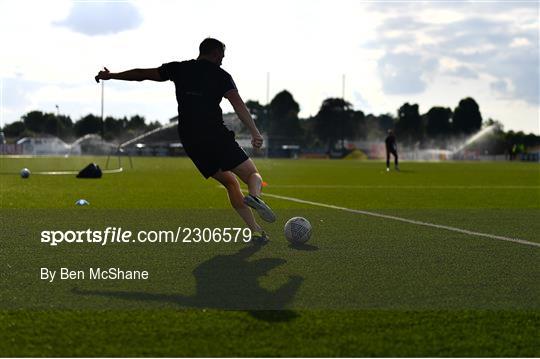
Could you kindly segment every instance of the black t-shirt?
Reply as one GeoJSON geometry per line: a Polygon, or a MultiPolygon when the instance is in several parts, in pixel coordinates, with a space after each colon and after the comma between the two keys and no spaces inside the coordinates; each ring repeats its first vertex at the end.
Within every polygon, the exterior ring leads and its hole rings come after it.
{"type": "Polygon", "coordinates": [[[385,140],[387,150],[394,151],[396,151],[396,140],[394,135],[388,135],[385,140]]]}
{"type": "Polygon", "coordinates": [[[237,88],[230,74],[217,65],[207,60],[189,60],[189,61],[165,63],[158,70],[162,80],[170,80],[174,82],[176,90],[176,96],[178,104],[179,122],[179,132],[182,140],[205,137],[213,137],[225,131],[220,103],[225,93],[237,88]]]}

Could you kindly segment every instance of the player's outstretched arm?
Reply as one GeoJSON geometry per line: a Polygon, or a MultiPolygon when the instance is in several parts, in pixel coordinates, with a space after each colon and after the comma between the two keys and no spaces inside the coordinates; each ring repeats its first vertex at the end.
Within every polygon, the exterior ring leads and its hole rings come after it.
{"type": "Polygon", "coordinates": [[[161,77],[159,73],[157,68],[141,69],[133,69],[122,72],[114,73],[110,72],[105,66],[104,69],[98,73],[95,77],[96,82],[99,82],[99,80],[108,80],[112,79],[130,81],[141,81],[145,80],[160,81],[164,81],[161,77]]]}
{"type": "Polygon", "coordinates": [[[240,96],[237,90],[230,90],[223,96],[228,99],[239,118],[249,130],[252,137],[252,145],[256,148],[262,147],[263,142],[263,138],[260,133],[254,122],[248,109],[244,102],[240,96]]]}

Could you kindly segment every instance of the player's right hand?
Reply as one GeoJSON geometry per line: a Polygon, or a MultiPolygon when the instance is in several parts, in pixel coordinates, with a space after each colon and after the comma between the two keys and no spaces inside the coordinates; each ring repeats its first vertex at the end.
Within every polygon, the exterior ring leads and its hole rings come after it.
{"type": "Polygon", "coordinates": [[[104,69],[105,70],[99,71],[98,75],[95,76],[95,81],[99,83],[99,80],[108,80],[112,77],[110,77],[110,72],[105,66],[104,69]]]}
{"type": "Polygon", "coordinates": [[[262,136],[258,133],[252,135],[252,138],[251,142],[254,148],[258,149],[262,147],[263,141],[264,141],[262,136]]]}

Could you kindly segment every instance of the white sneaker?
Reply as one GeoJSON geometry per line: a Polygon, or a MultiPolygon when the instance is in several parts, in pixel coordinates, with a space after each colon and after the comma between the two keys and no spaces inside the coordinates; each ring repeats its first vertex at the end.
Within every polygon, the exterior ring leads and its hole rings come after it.
{"type": "Polygon", "coordinates": [[[388,172],[391,170],[387,167],[386,170],[388,172]]]}

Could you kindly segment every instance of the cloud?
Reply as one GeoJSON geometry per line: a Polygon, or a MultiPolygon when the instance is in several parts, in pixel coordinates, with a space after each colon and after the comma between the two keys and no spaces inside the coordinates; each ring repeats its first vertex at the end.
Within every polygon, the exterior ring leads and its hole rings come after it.
{"type": "Polygon", "coordinates": [[[508,86],[505,80],[499,80],[498,81],[492,82],[490,85],[491,89],[497,92],[504,93],[506,93],[508,90],[508,86]]]}
{"type": "Polygon", "coordinates": [[[438,62],[432,58],[424,58],[420,55],[403,53],[387,53],[378,61],[378,69],[379,75],[382,81],[383,91],[387,94],[413,94],[423,92],[426,88],[426,83],[423,79],[425,73],[432,71],[437,68],[438,62]]]}
{"type": "Polygon", "coordinates": [[[467,66],[459,66],[455,68],[446,72],[445,74],[456,77],[465,78],[478,78],[478,75],[476,71],[471,68],[467,66]]]}
{"type": "Polygon", "coordinates": [[[8,109],[14,109],[27,106],[32,103],[31,94],[32,93],[44,85],[40,82],[27,80],[21,75],[13,77],[6,77],[2,79],[3,94],[2,99],[4,107],[8,109]]]}
{"type": "Polygon", "coordinates": [[[392,51],[400,46],[406,45],[415,44],[416,40],[415,36],[411,34],[403,34],[399,33],[401,34],[397,34],[390,36],[384,36],[384,38],[379,38],[376,40],[367,41],[361,44],[361,47],[365,49],[377,49],[383,47],[389,51],[392,51]]]}
{"type": "Polygon", "coordinates": [[[436,26],[429,34],[440,39],[435,48],[433,45],[430,50],[440,52],[458,58],[469,60],[482,55],[491,55],[499,51],[501,47],[509,44],[513,38],[512,31],[512,24],[506,21],[500,20],[491,20],[480,17],[471,17],[460,21],[453,22],[442,26],[436,26]]]}
{"type": "Polygon", "coordinates": [[[388,31],[388,30],[392,31],[392,29],[401,31],[410,30],[416,30],[425,28],[428,24],[422,21],[419,21],[412,16],[408,15],[402,16],[394,16],[386,19],[383,26],[379,26],[379,30],[388,31]]]}
{"type": "Polygon", "coordinates": [[[52,24],[66,27],[76,32],[91,36],[113,34],[129,30],[136,29],[142,22],[142,18],[137,8],[130,3],[124,2],[74,2],[67,18],[61,21],[52,24]]]}
{"type": "MultiPolygon", "coordinates": [[[[516,99],[522,100],[533,105],[539,105],[539,88],[538,84],[539,72],[539,61],[538,47],[532,44],[538,44],[538,37],[537,30],[523,29],[506,20],[490,20],[478,18],[471,18],[452,24],[448,29],[445,40],[440,43],[437,48],[431,47],[430,51],[439,52],[443,55],[453,58],[461,62],[477,68],[484,73],[497,78],[491,88],[500,94],[516,99]],[[519,39],[519,46],[516,46],[516,38],[519,39]]],[[[442,29],[437,29],[438,34],[443,34],[442,29]]]]}
{"type": "Polygon", "coordinates": [[[353,94],[353,103],[354,107],[366,113],[372,111],[372,108],[368,101],[365,99],[359,91],[354,91],[353,94]]]}
{"type": "Polygon", "coordinates": [[[393,13],[418,12],[424,10],[429,10],[435,8],[439,10],[464,11],[477,13],[480,12],[486,14],[500,13],[502,11],[506,11],[510,9],[538,10],[538,4],[534,1],[513,0],[501,1],[488,1],[466,0],[433,0],[429,1],[374,1],[369,3],[368,10],[383,13],[393,13]]]}
{"type": "MultiPolygon", "coordinates": [[[[463,2],[458,4],[456,9],[461,12],[461,16],[445,23],[426,23],[421,11],[401,6],[394,10],[395,16],[388,17],[378,29],[377,37],[368,47],[382,49],[386,52],[378,61],[379,75],[383,83],[383,89],[386,94],[396,94],[421,92],[426,89],[426,84],[422,79],[434,68],[426,65],[445,59],[456,65],[454,69],[441,73],[464,79],[478,78],[480,74],[495,77],[491,89],[507,98],[518,99],[532,105],[539,105],[539,84],[538,22],[537,15],[538,7],[514,5],[499,6],[486,11],[491,14],[495,13],[500,16],[475,15],[468,7],[476,7],[463,2]],[[395,54],[404,49],[408,56],[395,54]]],[[[441,5],[435,5],[430,10],[439,9],[441,5]]],[[[391,11],[385,7],[386,12],[391,11]]]]}
{"type": "Polygon", "coordinates": [[[510,81],[513,86],[504,88],[500,87],[491,88],[505,95],[522,100],[530,104],[536,105],[540,105],[540,99],[539,80],[540,76],[538,48],[534,46],[529,47],[521,47],[502,52],[498,57],[488,60],[486,66],[488,71],[500,80],[510,81]]]}

